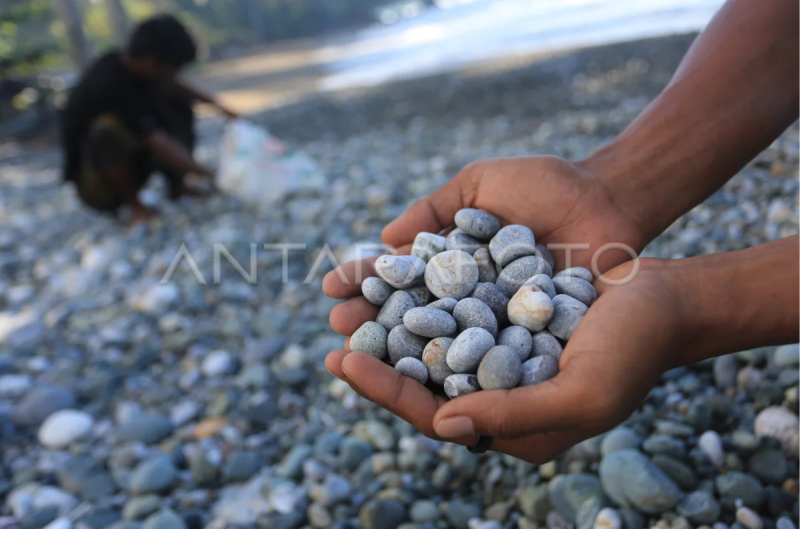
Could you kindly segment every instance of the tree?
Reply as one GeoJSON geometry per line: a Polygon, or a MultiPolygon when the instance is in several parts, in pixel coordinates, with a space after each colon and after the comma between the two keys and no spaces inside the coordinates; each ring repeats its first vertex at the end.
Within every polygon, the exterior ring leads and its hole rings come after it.
{"type": "Polygon", "coordinates": [[[57,12],[65,25],[66,33],[72,59],[76,66],[81,70],[87,65],[91,58],[92,52],[88,41],[83,30],[82,15],[76,0],[53,0],[57,12]]]}

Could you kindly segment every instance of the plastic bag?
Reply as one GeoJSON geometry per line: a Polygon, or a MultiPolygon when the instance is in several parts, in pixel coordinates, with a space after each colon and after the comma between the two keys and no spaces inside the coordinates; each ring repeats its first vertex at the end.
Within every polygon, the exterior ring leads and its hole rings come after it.
{"type": "Polygon", "coordinates": [[[229,123],[223,132],[217,183],[220,189],[241,198],[246,204],[263,209],[281,200],[288,194],[300,191],[321,191],[326,185],[325,177],[314,160],[300,150],[291,149],[286,143],[270,135],[265,129],[244,120],[236,120],[229,123]]]}

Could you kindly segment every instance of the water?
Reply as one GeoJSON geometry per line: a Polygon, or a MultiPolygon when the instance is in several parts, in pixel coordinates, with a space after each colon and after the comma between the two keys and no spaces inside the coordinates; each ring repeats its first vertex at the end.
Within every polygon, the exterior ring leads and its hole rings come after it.
{"type": "Polygon", "coordinates": [[[388,26],[374,26],[356,33],[348,40],[320,49],[318,59],[326,73],[319,82],[319,90],[333,90],[356,86],[378,85],[390,81],[421,76],[517,55],[603,44],[701,30],[724,2],[719,0],[478,0],[447,9],[427,9],[420,16],[388,26]]]}

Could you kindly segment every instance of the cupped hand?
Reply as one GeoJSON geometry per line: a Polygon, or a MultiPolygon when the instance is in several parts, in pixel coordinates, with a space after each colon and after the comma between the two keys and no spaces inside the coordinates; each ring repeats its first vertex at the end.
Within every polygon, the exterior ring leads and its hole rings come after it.
{"type": "MultiPolygon", "coordinates": [[[[473,445],[479,435],[494,436],[491,449],[537,464],[552,460],[569,446],[613,428],[627,418],[639,405],[664,371],[687,362],[678,358],[692,334],[684,322],[689,313],[677,279],[667,261],[648,259],[639,261],[639,270],[630,282],[620,286],[595,282],[599,296],[568,343],[561,357],[559,374],[551,380],[535,385],[508,390],[481,391],[448,401],[368,354],[341,350],[329,354],[325,367],[333,374],[349,383],[358,393],[404,419],[431,438],[473,445]]],[[[635,263],[629,262],[610,271],[604,276],[612,280],[624,280],[632,271],[635,263]]]]}

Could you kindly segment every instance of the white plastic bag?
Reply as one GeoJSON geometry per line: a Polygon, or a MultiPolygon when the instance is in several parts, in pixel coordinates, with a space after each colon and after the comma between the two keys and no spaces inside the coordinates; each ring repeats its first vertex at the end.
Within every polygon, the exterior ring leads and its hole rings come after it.
{"type": "Polygon", "coordinates": [[[325,187],[326,179],[314,160],[300,150],[294,150],[259,126],[244,120],[234,120],[227,125],[223,133],[217,184],[221,190],[239,197],[246,203],[260,209],[265,208],[281,200],[289,193],[300,191],[320,191],[325,187]]]}

